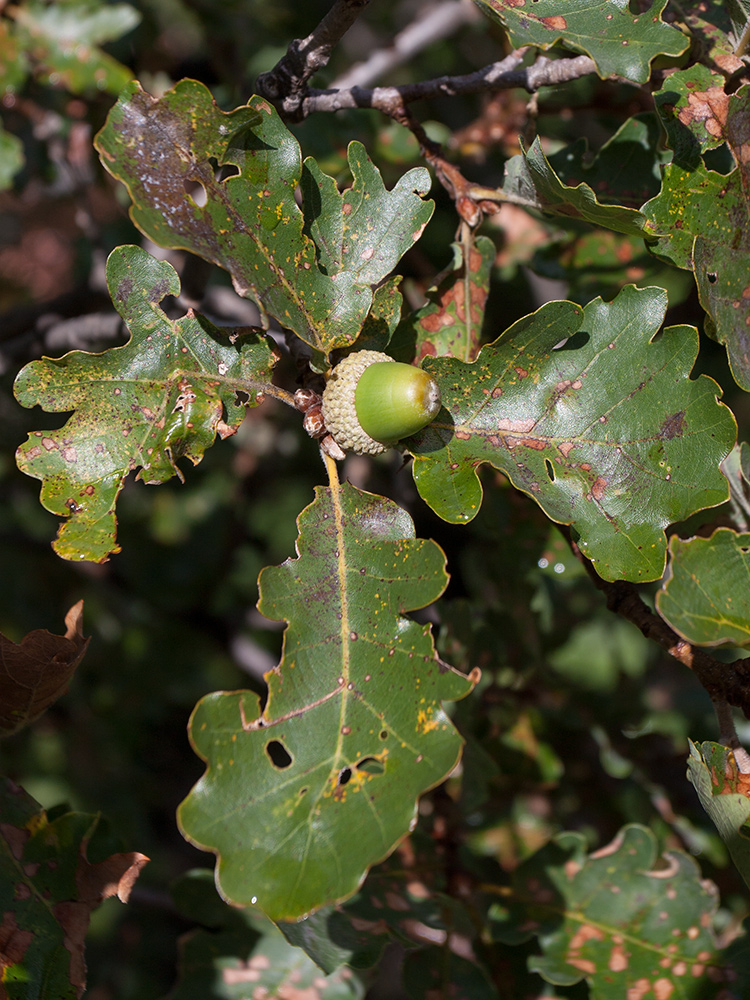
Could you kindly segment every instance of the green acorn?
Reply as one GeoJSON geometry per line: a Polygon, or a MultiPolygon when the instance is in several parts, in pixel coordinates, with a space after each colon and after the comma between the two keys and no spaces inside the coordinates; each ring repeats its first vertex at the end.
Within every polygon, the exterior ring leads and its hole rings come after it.
{"type": "Polygon", "coordinates": [[[433,420],[441,406],[440,391],[434,380],[422,369],[394,361],[387,355],[378,351],[363,350],[347,356],[333,368],[322,397],[322,411],[326,429],[342,449],[360,454],[378,454],[401,439],[414,434],[433,420]]]}

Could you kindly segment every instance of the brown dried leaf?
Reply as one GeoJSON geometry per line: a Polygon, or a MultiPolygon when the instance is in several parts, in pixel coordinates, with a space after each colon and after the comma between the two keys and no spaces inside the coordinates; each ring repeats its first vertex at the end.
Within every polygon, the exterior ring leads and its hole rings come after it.
{"type": "Polygon", "coordinates": [[[142,869],[149,860],[146,856],[137,852],[116,853],[102,861],[91,865],[85,858],[81,859],[76,876],[76,883],[79,901],[88,904],[92,907],[115,895],[125,904],[128,900],[132,889],[142,869]]]}
{"type": "Polygon", "coordinates": [[[83,636],[82,627],[83,600],[70,609],[65,618],[66,632],[64,636],[55,635],[44,629],[35,630],[25,635],[19,644],[0,634],[0,736],[10,735],[37,719],[54,702],[67,691],[71,679],[86,650],[89,640],[83,636]]]}
{"type": "Polygon", "coordinates": [[[101,862],[92,865],[85,859],[85,842],[82,846],[76,877],[77,899],[60,902],[53,907],[53,913],[64,935],[63,942],[66,949],[70,954],[70,982],[76,989],[78,997],[84,993],[86,982],[85,939],[89,926],[91,912],[105,899],[115,895],[123,902],[127,901],[134,884],[149,858],[137,852],[115,854],[101,862]]]}

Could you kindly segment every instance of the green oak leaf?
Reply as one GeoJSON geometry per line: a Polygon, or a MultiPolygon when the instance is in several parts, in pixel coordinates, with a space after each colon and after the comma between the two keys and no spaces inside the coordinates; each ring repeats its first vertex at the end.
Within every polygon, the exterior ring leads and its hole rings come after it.
{"type": "Polygon", "coordinates": [[[712,646],[724,645],[745,646],[750,644],[750,534],[740,534],[729,528],[719,528],[709,538],[697,537],[686,540],[673,536],[670,540],[668,577],[657,595],[656,604],[659,613],[680,636],[697,645],[712,646]]]}
{"type": "Polygon", "coordinates": [[[453,243],[454,258],[450,267],[436,280],[435,285],[427,294],[427,303],[404,319],[394,335],[389,352],[395,359],[409,363],[427,356],[452,356],[468,361],[474,358],[479,347],[491,273],[497,252],[493,241],[483,236],[475,237],[472,233],[465,241],[453,243]]]}
{"type": "Polygon", "coordinates": [[[106,898],[117,895],[124,903],[148,858],[137,853],[116,853],[117,846],[96,815],[58,810],[49,816],[35,800],[7,778],[0,778],[0,910],[3,916],[2,972],[0,994],[8,1000],[28,1000],[32,997],[42,1000],[75,1000],[84,993],[86,971],[84,948],[90,913],[106,898]]]}
{"type": "Polygon", "coordinates": [[[158,305],[165,296],[179,294],[180,280],[170,264],[156,259],[140,248],[124,246],[114,250],[107,261],[107,282],[113,301],[132,334],[128,344],[96,355],[76,350],[59,359],[42,359],[26,365],[15,380],[16,399],[27,408],[39,404],[48,412],[76,411],[59,430],[33,432],[16,453],[20,470],[42,481],[41,503],[53,513],[66,516],[53,547],[61,557],[104,562],[116,550],[115,501],[128,475],[139,468],[138,478],[148,483],[161,483],[176,475],[183,478],[177,462],[184,457],[197,465],[218,434],[223,438],[236,432],[248,406],[257,404],[270,380],[275,356],[270,343],[260,331],[221,330],[191,311],[179,320],[170,320],[158,305]]]}
{"type": "Polygon", "coordinates": [[[415,481],[422,497],[445,520],[465,523],[476,515],[483,495],[477,468],[485,461],[506,474],[514,486],[529,494],[552,520],[572,526],[580,547],[604,579],[654,580],[662,576],[666,555],[664,528],[696,511],[719,504],[727,499],[728,487],[718,465],[734,444],[735,422],[729,410],[717,401],[722,391],[709,377],[688,378],[698,352],[698,334],[693,327],[672,327],[658,332],[668,304],[664,289],[626,286],[610,304],[596,298],[584,310],[570,302],[552,302],[517,322],[495,342],[483,348],[473,365],[450,359],[425,359],[423,365],[441,387],[443,408],[433,423],[409,441],[415,481]]]}
{"type": "Polygon", "coordinates": [[[12,186],[14,175],[23,167],[25,160],[23,148],[23,144],[20,139],[0,127],[0,190],[4,190],[12,186]]]}
{"type": "Polygon", "coordinates": [[[118,93],[132,77],[131,71],[99,48],[100,44],[120,37],[133,29],[141,21],[141,16],[133,6],[125,3],[102,4],[96,0],[57,0],[52,4],[33,0],[8,8],[15,23],[17,38],[24,52],[31,54],[35,74],[45,82],[64,87],[72,93],[99,92],[118,93]]]}
{"type": "Polygon", "coordinates": [[[673,163],[688,171],[699,166],[701,154],[706,150],[715,148],[724,142],[724,128],[722,122],[725,116],[730,97],[724,90],[724,76],[697,62],[688,69],[677,71],[668,76],[663,87],[654,94],[655,107],[667,134],[669,145],[674,151],[673,163]]]}
{"type": "Polygon", "coordinates": [[[665,23],[660,17],[668,0],[654,0],[649,9],[641,13],[634,10],[629,0],[534,0],[533,5],[522,0],[477,0],[481,9],[490,16],[499,20],[507,29],[514,47],[532,45],[546,50],[559,43],[571,50],[588,54],[596,63],[598,73],[602,78],[617,75],[638,83],[645,83],[650,75],[652,62],[658,55],[678,56],[687,50],[690,41],[678,29],[665,23]]]}
{"type": "Polygon", "coordinates": [[[726,140],[738,166],[726,176],[709,170],[701,162],[688,171],[674,163],[666,168],[661,193],[643,206],[643,213],[662,235],[650,247],[655,254],[683,268],[693,269],[701,303],[708,316],[706,331],[726,348],[733,377],[743,389],[750,389],[750,213],[747,122],[750,111],[750,87],[745,86],[736,94],[713,93],[711,100],[701,98],[693,113],[705,113],[709,133],[726,140]]]}
{"type": "Polygon", "coordinates": [[[750,805],[748,775],[739,772],[733,751],[724,745],[708,741],[698,744],[691,742],[687,776],[695,788],[702,805],[716,827],[745,883],[750,887],[750,805]]]}
{"type": "Polygon", "coordinates": [[[416,540],[410,517],[390,501],[337,483],[329,489],[318,489],[316,500],[299,516],[298,558],[262,571],[260,610],[269,618],[288,621],[281,664],[266,675],[270,691],[264,708],[250,691],[212,693],[197,704],[190,725],[191,742],[208,769],[179,808],[178,819],[185,838],[218,856],[217,883],[224,898],[238,905],[256,904],[274,920],[295,920],[324,905],[353,895],[371,866],[386,857],[415,824],[417,796],[444,779],[457,762],[462,742],[440,704],[466,696],[474,682],[437,659],[429,629],[404,617],[404,612],[424,606],[437,598],[445,587],[444,555],[435,542],[416,540]]]}
{"type": "Polygon", "coordinates": [[[742,67],[742,60],[733,54],[736,44],[732,37],[733,19],[729,10],[735,0],[680,0],[679,20],[688,28],[701,63],[719,68],[728,75],[742,67]]]}
{"type": "Polygon", "coordinates": [[[660,150],[662,136],[657,117],[651,113],[644,113],[628,118],[591,158],[586,138],[579,139],[550,156],[549,163],[567,187],[574,187],[583,182],[595,192],[596,199],[603,204],[639,209],[643,202],[660,191],[662,166],[669,160],[669,153],[660,150]]]}
{"type": "Polygon", "coordinates": [[[29,54],[26,50],[22,41],[19,37],[19,32],[15,23],[6,18],[0,21],[0,77],[4,91],[18,93],[24,85],[31,70],[29,62],[29,54]]]}
{"type": "Polygon", "coordinates": [[[399,324],[403,299],[399,287],[402,280],[402,275],[395,275],[380,284],[374,291],[372,306],[355,345],[355,350],[373,350],[392,353],[389,345],[399,324]]]}
{"type": "Polygon", "coordinates": [[[131,216],[136,225],[159,245],[186,249],[227,269],[239,293],[254,298],[263,309],[321,353],[355,342],[373,302],[372,286],[384,279],[404,252],[415,243],[432,212],[432,203],[422,200],[429,187],[429,174],[423,167],[410,170],[389,193],[360,143],[351,143],[348,155],[354,183],[344,194],[309,158],[303,168],[299,145],[269,103],[257,97],[229,114],[219,110],[205,86],[185,79],[157,100],[134,83],[124,91],[95,142],[105,167],[126,185],[132,200],[131,216]],[[301,183],[306,199],[302,210],[294,198],[301,183]]]}
{"type": "Polygon", "coordinates": [[[347,153],[348,163],[353,178],[351,187],[340,193],[334,180],[323,173],[311,156],[305,160],[301,188],[305,206],[306,226],[318,249],[320,263],[326,274],[332,275],[346,272],[355,276],[357,285],[376,285],[391,272],[405,252],[418,240],[433,212],[434,204],[421,199],[431,185],[426,168],[414,168],[401,177],[390,192],[385,187],[380,173],[368,156],[364,146],[357,141],[350,143],[347,153]]]}
{"type": "MultiPolygon", "coordinates": [[[[527,151],[510,158],[506,164],[502,191],[503,199],[543,212],[583,221],[627,235],[644,236],[654,232],[639,210],[619,204],[607,204],[601,201],[588,182],[577,177],[568,185],[558,173],[555,167],[565,167],[567,174],[571,172],[571,159],[579,167],[581,176],[587,176],[581,160],[587,147],[583,140],[556,156],[555,165],[547,158],[537,137],[527,151]]],[[[604,185],[603,192],[612,192],[612,179],[617,183],[619,171],[611,171],[611,180],[604,185]]],[[[592,176],[596,183],[602,181],[598,170],[592,176]]]]}
{"type": "Polygon", "coordinates": [[[697,233],[708,234],[709,241],[717,245],[730,241],[736,233],[726,217],[723,206],[728,198],[731,203],[730,214],[737,215],[741,204],[741,193],[736,182],[735,172],[728,176],[709,170],[702,162],[694,168],[687,170],[675,164],[668,165],[664,172],[662,188],[658,195],[643,205],[642,211],[649,221],[652,231],[662,234],[648,240],[649,249],[658,257],[684,269],[691,270],[693,265],[693,248],[697,233]]]}
{"type": "Polygon", "coordinates": [[[633,283],[640,287],[655,285],[667,288],[671,305],[679,304],[687,298],[693,287],[692,276],[668,266],[650,254],[642,239],[580,224],[567,227],[564,241],[547,244],[536,251],[531,262],[531,269],[542,276],[567,282],[567,298],[582,305],[599,295],[606,300],[613,299],[625,284],[633,283]]]}
{"type": "Polygon", "coordinates": [[[517,868],[511,886],[500,889],[500,900],[489,909],[493,936],[512,946],[537,936],[543,954],[530,958],[528,967],[556,986],[570,986],[586,979],[592,1000],[607,1000],[614,997],[661,996],[679,1000],[716,997],[719,983],[732,981],[733,970],[725,969],[710,928],[718,903],[717,888],[703,878],[695,861],[682,851],[666,851],[659,865],[656,838],[649,829],[635,824],[624,827],[610,845],[587,856],[585,838],[579,833],[561,833],[517,868]],[[708,984],[710,992],[695,993],[696,979],[708,984]]]}
{"type": "Polygon", "coordinates": [[[168,1000],[247,1000],[251,996],[295,1000],[358,1000],[364,995],[364,986],[351,970],[338,963],[323,976],[319,967],[303,950],[290,944],[276,927],[256,910],[229,906],[217,896],[212,873],[204,868],[187,873],[170,890],[182,917],[200,925],[181,939],[178,960],[178,982],[168,994],[168,1000]],[[247,993],[251,982],[252,994],[247,993]]]}

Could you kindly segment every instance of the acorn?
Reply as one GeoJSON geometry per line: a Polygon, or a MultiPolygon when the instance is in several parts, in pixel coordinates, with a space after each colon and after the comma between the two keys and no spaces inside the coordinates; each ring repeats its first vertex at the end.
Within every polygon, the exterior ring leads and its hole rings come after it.
{"type": "Polygon", "coordinates": [[[440,409],[441,403],[439,386],[423,369],[394,361],[387,355],[378,351],[364,350],[348,355],[335,366],[323,391],[322,412],[326,428],[341,449],[359,454],[378,454],[402,439],[414,434],[432,421],[440,409]]]}

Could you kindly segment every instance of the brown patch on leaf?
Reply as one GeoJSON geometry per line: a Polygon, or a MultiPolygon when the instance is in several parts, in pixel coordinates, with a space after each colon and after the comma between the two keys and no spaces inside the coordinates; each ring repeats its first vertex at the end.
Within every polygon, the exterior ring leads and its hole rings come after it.
{"type": "Polygon", "coordinates": [[[689,126],[694,122],[702,122],[710,135],[716,138],[724,137],[730,100],[730,95],[725,93],[723,87],[717,86],[704,91],[692,92],[688,97],[688,104],[679,111],[678,118],[682,124],[689,126]]]}
{"type": "Polygon", "coordinates": [[[595,481],[591,489],[591,494],[593,498],[599,502],[603,499],[608,482],[605,478],[600,476],[595,481]]]}
{"type": "Polygon", "coordinates": [[[533,419],[514,420],[504,419],[498,421],[497,429],[501,431],[509,431],[519,433],[526,433],[534,428],[536,421],[533,419]]]}
{"type": "Polygon", "coordinates": [[[527,447],[539,451],[544,450],[547,446],[547,442],[536,438],[527,437],[527,438],[520,439],[508,438],[508,447],[513,448],[519,446],[527,447]]]}
{"type": "Polygon", "coordinates": [[[617,941],[613,945],[608,962],[608,968],[614,972],[622,972],[628,967],[629,961],[629,957],[625,950],[621,941],[617,941]]]}
{"type": "Polygon", "coordinates": [[[36,719],[54,702],[67,691],[71,679],[87,648],[89,639],[84,637],[82,631],[83,602],[80,601],[70,609],[65,619],[66,636],[58,636],[41,629],[30,632],[17,644],[0,634],[0,735],[10,735],[36,719]]]}
{"type": "Polygon", "coordinates": [[[645,978],[641,978],[636,981],[629,987],[626,995],[628,1000],[641,1000],[651,993],[651,983],[649,979],[645,978]]]}
{"type": "Polygon", "coordinates": [[[669,980],[665,978],[660,978],[654,982],[654,995],[657,1000],[669,1000],[674,991],[674,984],[669,980]]]}
{"type": "Polygon", "coordinates": [[[6,911],[3,915],[0,925],[0,978],[2,975],[2,971],[12,965],[19,964],[23,959],[27,950],[34,939],[34,934],[30,931],[19,928],[14,913],[6,911]]]}
{"type": "Polygon", "coordinates": [[[665,419],[660,428],[659,437],[665,440],[670,440],[683,434],[686,424],[684,411],[681,410],[665,419]]]}
{"type": "Polygon", "coordinates": [[[555,30],[567,30],[567,22],[564,17],[557,15],[555,16],[550,16],[541,18],[541,21],[547,28],[555,30]]]}

